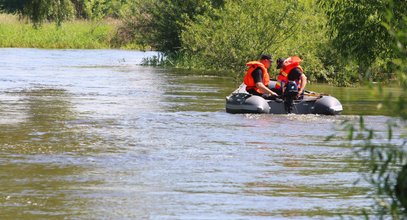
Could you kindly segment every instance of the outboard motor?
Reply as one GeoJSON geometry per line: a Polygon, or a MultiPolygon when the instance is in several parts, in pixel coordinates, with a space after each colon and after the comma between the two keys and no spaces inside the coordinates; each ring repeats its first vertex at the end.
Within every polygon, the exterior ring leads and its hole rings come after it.
{"type": "Polygon", "coordinates": [[[293,108],[294,101],[296,98],[298,94],[298,88],[297,84],[293,81],[290,81],[286,84],[285,89],[283,96],[284,101],[285,105],[285,110],[286,108],[287,113],[291,113],[293,108]]]}

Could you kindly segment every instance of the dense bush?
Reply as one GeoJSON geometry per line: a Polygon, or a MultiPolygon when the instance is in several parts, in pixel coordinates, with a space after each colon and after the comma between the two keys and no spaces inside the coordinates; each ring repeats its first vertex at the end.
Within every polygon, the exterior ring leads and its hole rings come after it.
{"type": "Polygon", "coordinates": [[[107,17],[118,18],[122,18],[125,16],[128,9],[130,7],[135,3],[131,0],[72,0],[76,7],[77,11],[77,17],[81,18],[92,19],[101,19],[107,17]]]}
{"type": "MultiPolygon", "coordinates": [[[[206,68],[222,70],[229,70],[236,73],[243,74],[246,61],[258,59],[261,53],[271,53],[275,58],[296,55],[302,57],[304,61],[303,66],[311,80],[326,80],[331,76],[323,65],[321,57],[330,43],[324,32],[324,15],[312,1],[289,1],[263,0],[261,1],[228,1],[222,9],[215,10],[211,15],[205,14],[197,17],[196,21],[189,23],[182,35],[182,49],[183,55],[180,65],[195,68],[206,68]]],[[[276,73],[275,68],[271,71],[276,73]]]]}
{"type": "Polygon", "coordinates": [[[214,7],[219,7],[223,5],[223,0],[139,0],[133,4],[129,15],[124,17],[124,25],[118,30],[119,41],[135,40],[140,44],[148,45],[157,50],[161,51],[166,54],[176,53],[181,47],[180,35],[183,30],[186,23],[195,21],[196,17],[201,14],[206,13],[214,7]]]}
{"type": "Polygon", "coordinates": [[[359,75],[362,79],[377,80],[381,81],[394,78],[395,67],[391,62],[397,55],[396,50],[394,50],[393,43],[390,39],[389,33],[386,29],[385,23],[392,28],[399,30],[406,26],[402,18],[407,12],[407,1],[378,1],[362,0],[358,1],[346,0],[342,1],[320,0],[319,1],[328,17],[327,29],[332,41],[333,47],[339,56],[340,60],[346,60],[343,66],[336,64],[336,71],[347,77],[353,75],[359,75]],[[347,68],[351,72],[345,71],[347,68]],[[391,21],[387,22],[390,17],[391,21]],[[391,11],[387,10],[391,8],[391,11]]]}

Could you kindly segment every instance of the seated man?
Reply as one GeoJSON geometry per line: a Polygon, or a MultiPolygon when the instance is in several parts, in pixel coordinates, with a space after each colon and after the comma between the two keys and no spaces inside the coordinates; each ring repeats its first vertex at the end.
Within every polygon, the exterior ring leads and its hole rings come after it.
{"type": "Polygon", "coordinates": [[[280,69],[280,72],[278,76],[276,88],[280,90],[282,95],[283,94],[284,94],[286,84],[290,81],[294,81],[297,85],[298,89],[298,93],[297,98],[299,98],[303,93],[305,89],[305,87],[307,83],[307,78],[303,72],[303,68],[299,65],[302,61],[299,57],[295,56],[285,59],[280,57],[277,61],[277,69],[280,69]]]}
{"type": "Polygon", "coordinates": [[[267,70],[270,66],[272,62],[272,59],[270,55],[262,55],[259,61],[252,61],[245,64],[249,67],[244,78],[244,82],[246,86],[246,91],[251,94],[256,95],[262,96],[264,97],[277,96],[277,94],[269,89],[268,85],[270,81],[270,77],[267,70]]]}

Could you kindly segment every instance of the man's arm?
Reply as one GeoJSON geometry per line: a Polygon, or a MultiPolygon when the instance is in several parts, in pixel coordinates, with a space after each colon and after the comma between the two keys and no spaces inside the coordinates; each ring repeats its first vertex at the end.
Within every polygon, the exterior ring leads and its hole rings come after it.
{"type": "Polygon", "coordinates": [[[300,77],[301,82],[300,91],[299,89],[299,94],[302,94],[305,89],[307,82],[307,76],[306,78],[305,74],[302,73],[300,77]]]}
{"type": "Polygon", "coordinates": [[[269,89],[269,88],[264,85],[262,81],[263,81],[262,74],[262,70],[259,68],[258,68],[252,72],[252,76],[256,84],[256,87],[260,90],[262,94],[267,94],[275,96],[277,96],[277,94],[269,89]]]}
{"type": "Polygon", "coordinates": [[[261,82],[257,82],[256,85],[257,88],[261,90],[260,91],[264,94],[268,94],[274,96],[279,96],[274,92],[272,91],[268,88],[261,82]]]}

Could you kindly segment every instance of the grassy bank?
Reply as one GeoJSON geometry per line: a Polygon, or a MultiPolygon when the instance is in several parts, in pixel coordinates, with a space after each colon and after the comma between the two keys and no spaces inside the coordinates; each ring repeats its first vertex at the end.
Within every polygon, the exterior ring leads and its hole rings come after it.
{"type": "Polygon", "coordinates": [[[114,20],[104,20],[99,22],[82,20],[64,22],[61,27],[57,27],[55,23],[45,23],[38,29],[33,28],[32,24],[18,19],[18,16],[6,14],[0,14],[0,47],[38,48],[71,48],[86,49],[109,48],[115,48],[138,49],[137,45],[113,45],[112,40],[114,38],[119,22],[114,20]]]}

